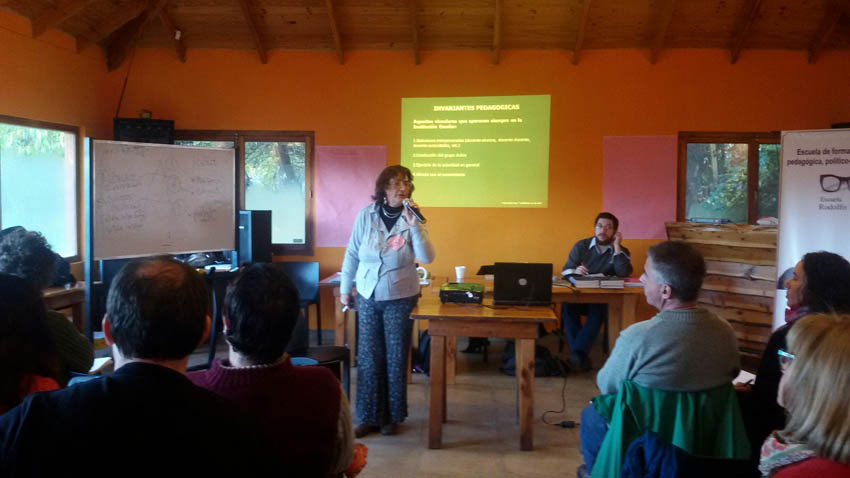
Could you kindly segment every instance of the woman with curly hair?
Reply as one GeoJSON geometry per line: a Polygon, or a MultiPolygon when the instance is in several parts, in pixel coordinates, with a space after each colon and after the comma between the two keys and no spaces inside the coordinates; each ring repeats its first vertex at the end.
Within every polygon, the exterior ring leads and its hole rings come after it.
{"type": "MultiPolygon", "coordinates": [[[[35,289],[41,291],[53,282],[56,264],[56,257],[45,239],[40,233],[18,227],[5,230],[0,238],[0,273],[15,275],[25,280],[35,289]]],[[[79,333],[70,321],[62,314],[49,309],[46,313],[46,326],[50,337],[59,356],[60,364],[57,379],[63,385],[68,382],[70,372],[87,373],[92,365],[94,357],[93,345],[86,337],[79,333]]]]}
{"type": "Polygon", "coordinates": [[[59,384],[52,378],[58,375],[59,361],[48,333],[46,323],[46,310],[39,290],[22,278],[6,274],[0,274],[0,415],[19,403],[24,397],[36,391],[53,390],[59,388],[59,384]]]}

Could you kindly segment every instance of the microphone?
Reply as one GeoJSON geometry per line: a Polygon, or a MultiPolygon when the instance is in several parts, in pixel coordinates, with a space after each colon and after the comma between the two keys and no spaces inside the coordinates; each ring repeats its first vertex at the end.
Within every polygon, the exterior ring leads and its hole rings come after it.
{"type": "Polygon", "coordinates": [[[421,224],[426,224],[427,220],[422,214],[418,208],[411,206],[408,199],[404,199],[403,202],[404,207],[412,213],[417,219],[421,224]]]}

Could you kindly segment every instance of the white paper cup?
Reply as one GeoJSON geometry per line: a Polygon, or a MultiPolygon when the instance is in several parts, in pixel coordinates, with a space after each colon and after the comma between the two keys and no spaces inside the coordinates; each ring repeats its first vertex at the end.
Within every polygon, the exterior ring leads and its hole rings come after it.
{"type": "Polygon", "coordinates": [[[457,266],[455,267],[456,275],[456,282],[463,282],[465,274],[466,268],[465,266],[457,266]]]}

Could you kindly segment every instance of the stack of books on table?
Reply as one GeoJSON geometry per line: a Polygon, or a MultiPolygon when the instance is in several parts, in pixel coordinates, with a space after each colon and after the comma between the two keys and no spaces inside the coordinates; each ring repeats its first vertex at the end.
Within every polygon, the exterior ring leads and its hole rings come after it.
{"type": "Polygon", "coordinates": [[[600,288],[600,281],[598,276],[595,277],[591,275],[584,276],[576,275],[572,275],[567,278],[573,286],[577,288],[600,288]]]}
{"type": "Polygon", "coordinates": [[[619,277],[613,276],[609,276],[600,279],[600,288],[620,289],[624,288],[624,279],[619,277]]]}
{"type": "Polygon", "coordinates": [[[575,275],[569,276],[569,281],[577,288],[605,288],[618,289],[624,287],[624,279],[614,276],[607,276],[603,274],[590,274],[585,276],[575,275]]]}
{"type": "Polygon", "coordinates": [[[643,284],[641,282],[639,277],[629,277],[624,279],[624,286],[626,287],[630,287],[643,288],[643,284]]]}

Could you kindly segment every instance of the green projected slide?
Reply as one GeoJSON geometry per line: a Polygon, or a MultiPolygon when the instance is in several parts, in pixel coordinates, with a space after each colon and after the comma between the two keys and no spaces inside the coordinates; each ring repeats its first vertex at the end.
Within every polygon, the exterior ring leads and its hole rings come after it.
{"type": "Polygon", "coordinates": [[[530,95],[522,96],[447,98],[402,98],[401,163],[413,172],[416,189],[413,198],[425,207],[547,207],[548,185],[550,95],[530,95]]]}

